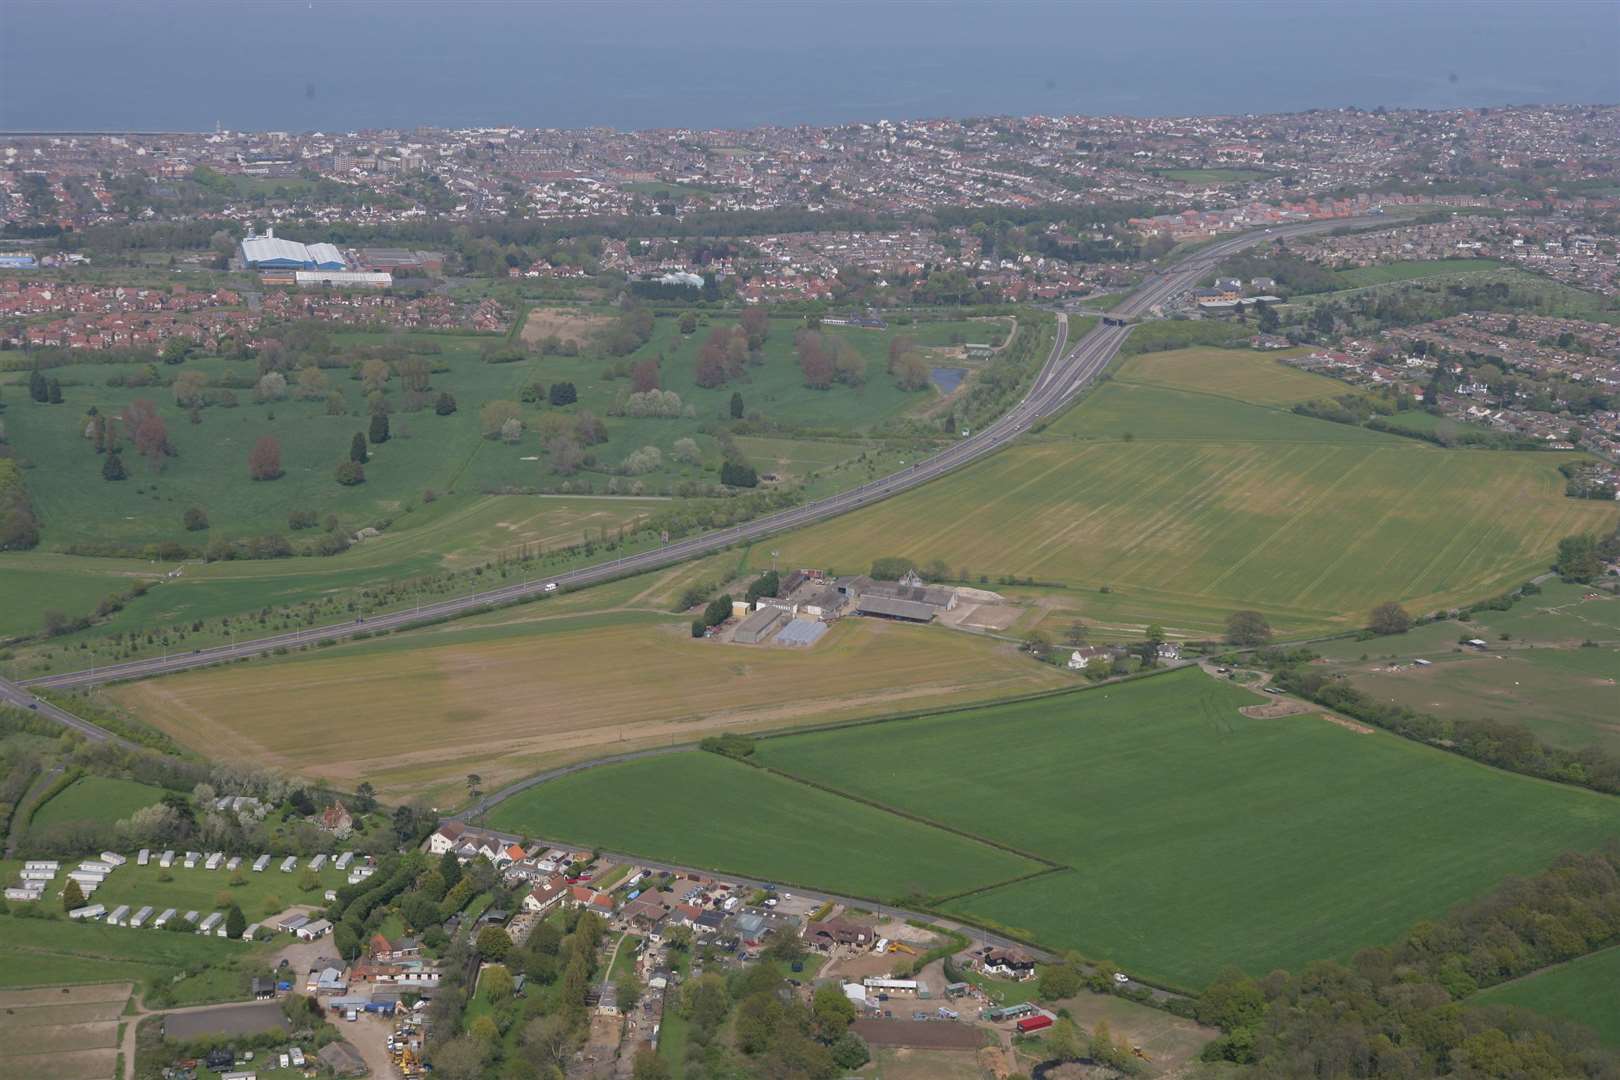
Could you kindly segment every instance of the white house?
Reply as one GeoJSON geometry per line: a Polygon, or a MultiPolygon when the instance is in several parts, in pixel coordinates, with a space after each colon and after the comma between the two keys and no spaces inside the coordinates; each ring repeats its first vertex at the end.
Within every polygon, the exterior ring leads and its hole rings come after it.
{"type": "Polygon", "coordinates": [[[1097,663],[1106,664],[1111,663],[1113,655],[1110,649],[1098,646],[1087,646],[1073,650],[1067,665],[1070,670],[1085,670],[1090,664],[1097,663]]]}

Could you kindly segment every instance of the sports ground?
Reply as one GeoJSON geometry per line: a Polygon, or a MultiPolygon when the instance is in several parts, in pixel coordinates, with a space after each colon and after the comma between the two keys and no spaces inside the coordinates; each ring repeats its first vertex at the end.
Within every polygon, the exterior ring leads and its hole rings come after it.
{"type": "Polygon", "coordinates": [[[1188,670],[1062,696],[763,740],[754,756],[759,764],[802,784],[778,789],[771,810],[812,826],[807,840],[820,848],[757,865],[733,841],[728,800],[708,801],[731,769],[739,785],[755,780],[755,767],[718,758],[698,768],[696,751],[637,762],[635,789],[660,808],[685,807],[681,812],[602,814],[602,805],[621,805],[626,785],[614,767],[584,771],[530,790],[497,807],[491,823],[508,829],[881,899],[897,899],[924,877],[907,864],[926,847],[845,844],[845,815],[879,808],[1057,864],[1051,872],[987,886],[977,866],[929,892],[932,907],[1053,947],[1109,959],[1139,977],[1173,986],[1200,987],[1229,963],[1258,974],[1394,940],[1407,926],[1486,890],[1507,874],[1536,871],[1563,850],[1591,848],[1618,829],[1613,799],[1496,771],[1383,733],[1358,733],[1311,714],[1267,721],[1243,717],[1236,709],[1259,699],[1251,692],[1188,670]],[[705,777],[699,789],[689,788],[694,767],[705,777]],[[825,803],[830,791],[850,797],[842,804],[825,803]]]}

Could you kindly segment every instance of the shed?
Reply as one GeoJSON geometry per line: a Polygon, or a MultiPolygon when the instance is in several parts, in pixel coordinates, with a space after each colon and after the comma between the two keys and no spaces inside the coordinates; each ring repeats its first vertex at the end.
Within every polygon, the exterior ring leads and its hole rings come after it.
{"type": "Polygon", "coordinates": [[[932,622],[938,610],[934,606],[920,601],[906,600],[873,595],[862,595],[858,600],[856,606],[857,613],[864,615],[918,622],[932,622]]]}

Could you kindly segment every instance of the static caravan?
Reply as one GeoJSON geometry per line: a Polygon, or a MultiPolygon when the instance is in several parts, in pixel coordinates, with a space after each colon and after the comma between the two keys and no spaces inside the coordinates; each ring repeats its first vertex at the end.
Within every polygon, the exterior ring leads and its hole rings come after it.
{"type": "Polygon", "coordinates": [[[117,867],[123,865],[127,862],[127,858],[115,852],[102,852],[100,858],[101,861],[106,863],[113,867],[117,867]]]}
{"type": "Polygon", "coordinates": [[[162,868],[169,868],[172,864],[175,856],[175,852],[171,850],[165,850],[159,858],[159,866],[162,868]]]}
{"type": "Polygon", "coordinates": [[[82,887],[88,884],[98,886],[105,880],[105,873],[80,869],[69,872],[68,877],[82,887]]]}
{"type": "Polygon", "coordinates": [[[107,912],[103,904],[92,904],[69,911],[69,918],[74,919],[86,919],[91,920],[99,918],[107,912]]]}
{"type": "Polygon", "coordinates": [[[176,909],[171,907],[161,912],[153,923],[154,927],[160,928],[166,925],[176,914],[176,909]]]}
{"type": "Polygon", "coordinates": [[[150,859],[150,849],[143,848],[138,851],[137,858],[137,866],[148,866],[150,859]]]}
{"type": "Polygon", "coordinates": [[[265,870],[271,860],[271,856],[267,854],[263,854],[254,861],[251,868],[255,872],[261,872],[265,870]]]}
{"type": "Polygon", "coordinates": [[[327,860],[327,855],[324,853],[319,853],[313,857],[308,865],[310,869],[318,871],[324,866],[327,860]]]}
{"type": "Polygon", "coordinates": [[[79,869],[83,871],[98,873],[104,876],[111,873],[115,867],[111,864],[102,861],[92,860],[87,860],[79,864],[79,869]]]}
{"type": "Polygon", "coordinates": [[[198,927],[198,933],[206,935],[210,932],[223,921],[224,917],[223,913],[219,912],[214,912],[204,918],[198,927]]]}
{"type": "Polygon", "coordinates": [[[223,863],[223,854],[216,852],[208,856],[205,862],[205,868],[210,871],[218,870],[223,863]]]}
{"type": "Polygon", "coordinates": [[[243,860],[241,856],[231,856],[226,862],[225,869],[234,872],[239,868],[243,860]]]}
{"type": "Polygon", "coordinates": [[[53,870],[31,869],[25,869],[20,872],[21,880],[25,882],[34,881],[41,882],[50,881],[55,878],[57,871],[53,870]]]}
{"type": "Polygon", "coordinates": [[[145,925],[152,915],[154,911],[154,907],[150,905],[146,905],[141,907],[129,921],[129,926],[133,928],[139,928],[145,925]]]}
{"type": "Polygon", "coordinates": [[[107,918],[107,924],[115,926],[123,926],[130,911],[130,906],[126,904],[122,904],[114,908],[107,918]]]}
{"type": "Polygon", "coordinates": [[[187,851],[184,857],[184,867],[187,869],[194,869],[201,858],[201,853],[192,851],[187,851]]]}
{"type": "Polygon", "coordinates": [[[24,870],[49,870],[54,872],[60,869],[60,863],[56,860],[27,860],[24,864],[24,870]]]}
{"type": "Polygon", "coordinates": [[[338,855],[334,861],[334,866],[340,870],[346,869],[354,857],[354,852],[350,851],[346,851],[338,855]]]}
{"type": "Polygon", "coordinates": [[[199,912],[195,910],[191,910],[184,913],[182,917],[184,921],[195,924],[199,917],[199,912]]]}
{"type": "Polygon", "coordinates": [[[290,872],[296,867],[297,861],[296,856],[287,856],[280,865],[281,872],[290,872]]]}
{"type": "Polygon", "coordinates": [[[38,901],[43,895],[43,889],[28,886],[18,887],[13,886],[4,888],[4,897],[6,901],[29,902],[38,901]]]}
{"type": "Polygon", "coordinates": [[[253,940],[254,935],[260,927],[260,923],[254,922],[246,926],[243,931],[242,940],[247,941],[253,940]]]}

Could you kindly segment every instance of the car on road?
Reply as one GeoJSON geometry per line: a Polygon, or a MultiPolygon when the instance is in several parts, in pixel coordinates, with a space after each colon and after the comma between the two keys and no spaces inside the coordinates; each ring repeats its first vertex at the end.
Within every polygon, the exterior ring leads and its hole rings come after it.
{"type": "Polygon", "coordinates": [[[1130,982],[1129,976],[1122,972],[1114,972],[1113,979],[1116,984],[1126,984],[1130,982]]]}
{"type": "Polygon", "coordinates": [[[543,591],[547,593],[557,592],[559,586],[557,582],[554,581],[548,582],[543,586],[543,591]]]}

